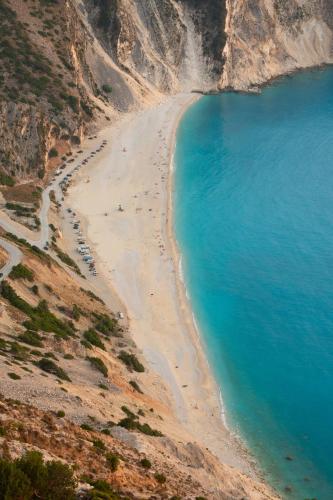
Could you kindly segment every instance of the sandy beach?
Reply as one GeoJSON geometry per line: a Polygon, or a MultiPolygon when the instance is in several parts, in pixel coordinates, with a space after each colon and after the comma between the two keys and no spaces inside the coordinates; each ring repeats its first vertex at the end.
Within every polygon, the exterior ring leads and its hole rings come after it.
{"type": "Polygon", "coordinates": [[[219,397],[219,392],[206,359],[203,347],[194,325],[192,314],[179,273],[179,257],[172,230],[172,171],[170,167],[177,125],[182,114],[196,97],[189,94],[179,94],[149,108],[124,116],[114,125],[98,135],[98,140],[108,139],[108,145],[99,156],[81,169],[70,190],[66,205],[75,209],[80,215],[96,258],[98,271],[110,285],[110,293],[115,290],[126,310],[131,333],[135,342],[142,351],[150,369],[160,375],[168,389],[170,402],[177,417],[194,439],[213,451],[222,461],[253,476],[254,470],[247,454],[236,440],[223,425],[219,397]]]}

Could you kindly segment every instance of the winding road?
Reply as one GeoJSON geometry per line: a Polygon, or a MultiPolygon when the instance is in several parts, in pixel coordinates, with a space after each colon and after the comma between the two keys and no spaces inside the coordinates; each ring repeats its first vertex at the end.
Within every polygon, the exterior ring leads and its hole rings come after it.
{"type": "MultiPolygon", "coordinates": [[[[81,147],[82,152],[74,154],[69,160],[74,159],[74,162],[68,164],[55,179],[49,183],[42,193],[41,204],[41,208],[39,213],[40,225],[40,229],[39,233],[34,233],[29,230],[20,224],[12,220],[4,213],[0,211],[0,225],[6,232],[10,232],[19,238],[24,238],[29,244],[34,245],[42,250],[49,241],[50,231],[48,217],[50,205],[50,193],[53,189],[55,193],[57,201],[61,202],[62,192],[60,188],[60,184],[68,174],[73,174],[76,167],[80,167],[83,160],[89,160],[92,154],[101,144],[101,140],[96,137],[92,140],[89,140],[85,147],[81,147]]],[[[4,238],[0,238],[0,245],[6,250],[9,255],[9,260],[0,271],[0,282],[8,276],[14,266],[21,262],[23,255],[19,248],[14,245],[4,238]]]]}
{"type": "Polygon", "coordinates": [[[5,249],[9,256],[9,260],[1,270],[1,274],[0,281],[6,279],[10,273],[13,267],[20,263],[22,258],[22,252],[14,245],[10,243],[6,240],[2,238],[0,238],[0,245],[5,249]]]}

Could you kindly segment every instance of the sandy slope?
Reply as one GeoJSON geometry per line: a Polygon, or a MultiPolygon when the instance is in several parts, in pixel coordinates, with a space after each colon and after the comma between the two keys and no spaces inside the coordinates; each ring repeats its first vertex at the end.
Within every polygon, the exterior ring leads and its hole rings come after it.
{"type": "Polygon", "coordinates": [[[176,126],[183,111],[193,99],[193,95],[181,94],[166,100],[161,104],[128,116],[103,133],[98,138],[108,138],[108,146],[98,158],[82,169],[70,191],[67,203],[85,218],[87,234],[98,260],[98,269],[110,282],[126,306],[134,340],[144,353],[150,367],[161,375],[170,390],[170,400],[179,419],[198,441],[211,449],[226,463],[238,466],[244,471],[251,472],[244,453],[222,424],[218,392],[206,361],[178,275],[178,261],[172,236],[169,209],[170,161],[176,126]],[[118,211],[119,203],[124,208],[123,212],[118,211]]]}

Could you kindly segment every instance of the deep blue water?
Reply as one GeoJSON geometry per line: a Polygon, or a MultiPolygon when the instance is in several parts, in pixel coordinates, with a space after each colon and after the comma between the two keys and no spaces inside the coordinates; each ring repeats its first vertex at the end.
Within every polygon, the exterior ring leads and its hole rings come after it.
{"type": "Polygon", "coordinates": [[[264,89],[260,96],[230,93],[202,98],[186,112],[178,129],[175,162],[174,225],[183,260],[183,270],[193,309],[205,343],[210,361],[221,388],[229,426],[245,439],[272,484],[283,492],[286,485],[293,489],[291,493],[283,493],[284,498],[333,500],[333,68],[320,71],[305,72],[279,81],[264,89]]]}

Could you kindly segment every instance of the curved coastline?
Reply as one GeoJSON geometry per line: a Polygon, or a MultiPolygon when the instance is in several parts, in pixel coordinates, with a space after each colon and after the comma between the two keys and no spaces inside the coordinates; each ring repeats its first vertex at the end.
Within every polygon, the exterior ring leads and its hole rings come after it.
{"type": "Polygon", "coordinates": [[[174,201],[173,197],[176,167],[175,162],[175,156],[177,137],[177,131],[181,120],[190,107],[198,101],[201,97],[194,97],[182,111],[179,115],[172,133],[170,149],[170,163],[169,170],[170,174],[167,188],[168,192],[168,219],[167,223],[168,235],[176,271],[178,294],[179,301],[183,306],[184,313],[187,319],[188,327],[194,342],[199,344],[197,347],[198,351],[203,351],[204,355],[204,361],[206,365],[203,372],[212,380],[214,391],[218,396],[220,407],[220,415],[224,426],[231,435],[231,432],[227,425],[223,405],[223,399],[220,387],[215,379],[207,358],[203,339],[200,333],[199,327],[195,317],[195,313],[191,304],[189,293],[187,289],[182,263],[183,256],[181,252],[175,235],[174,224],[174,201]]]}
{"type": "Polygon", "coordinates": [[[243,438],[235,432],[228,426],[225,405],[223,399],[223,390],[218,383],[208,359],[208,350],[196,319],[195,312],[192,306],[189,292],[186,286],[186,280],[182,265],[183,256],[176,238],[174,226],[174,201],[173,197],[174,189],[176,167],[175,160],[175,155],[177,139],[177,131],[181,121],[190,107],[200,100],[203,96],[195,96],[179,114],[173,130],[170,145],[170,153],[169,180],[167,188],[168,192],[168,219],[167,224],[168,234],[172,255],[175,265],[178,297],[191,339],[200,355],[200,362],[202,369],[201,373],[209,382],[214,392],[215,397],[218,401],[220,416],[223,427],[229,436],[230,442],[230,446],[234,447],[246,462],[246,467],[245,472],[263,480],[265,479],[260,467],[243,438]]]}
{"type": "Polygon", "coordinates": [[[90,165],[89,169],[83,168],[72,187],[67,201],[87,222],[87,234],[99,262],[100,273],[116,292],[128,313],[130,327],[134,340],[142,351],[152,371],[158,374],[167,388],[161,397],[170,401],[173,414],[191,436],[218,456],[222,462],[232,466],[254,478],[262,478],[250,453],[239,439],[230,432],[223,423],[220,391],[208,361],[203,340],[195,324],[193,313],[179,270],[180,255],[173,229],[172,195],[173,187],[173,159],[178,125],[185,111],[199,97],[187,94],[169,98],[158,105],[129,115],[107,130],[101,132],[100,137],[109,139],[110,143],[101,157],[90,165]],[[156,215],[149,221],[141,208],[146,202],[140,191],[154,189],[154,167],[153,157],[158,157],[167,181],[158,188],[161,193],[157,200],[150,199],[149,204],[156,215]],[[157,255],[149,225],[158,226],[165,246],[165,255],[157,255]],[[153,301],[148,291],[159,276],[163,279],[161,295],[153,301]],[[115,207],[119,201],[125,204],[125,213],[120,216],[115,207]],[[142,144],[140,132],[148,137],[147,144],[142,144]],[[140,158],[140,177],[136,179],[138,158],[140,158]],[[86,184],[87,175],[92,173],[93,168],[94,174],[86,184]],[[138,179],[143,180],[138,194],[138,179]],[[167,317],[164,321],[160,317],[161,313],[167,317]],[[139,217],[145,226],[140,226],[139,217]],[[183,385],[185,379],[189,385],[183,385]]]}

